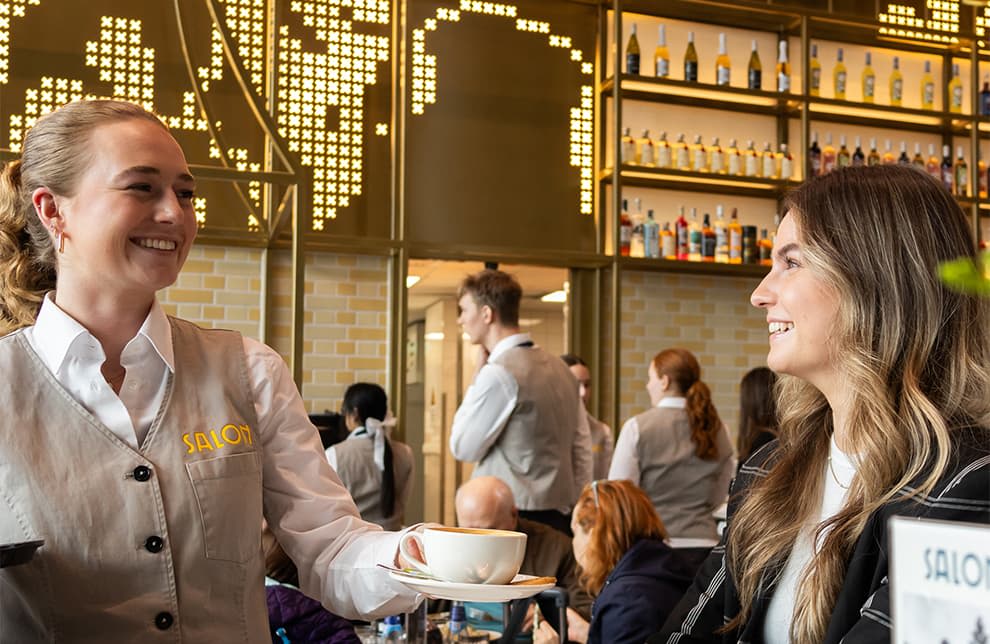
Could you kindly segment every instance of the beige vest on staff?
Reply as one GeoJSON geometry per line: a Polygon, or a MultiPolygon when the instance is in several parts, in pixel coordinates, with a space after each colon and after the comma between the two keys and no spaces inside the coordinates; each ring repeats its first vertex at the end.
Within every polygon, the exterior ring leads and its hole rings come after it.
{"type": "Polygon", "coordinates": [[[517,404],[499,437],[474,470],[473,476],[491,475],[503,480],[513,491],[517,507],[524,510],[565,510],[573,506],[580,492],[574,473],[572,451],[579,421],[578,414],[583,412],[575,379],[563,361],[539,348],[540,347],[513,347],[491,361],[505,368],[518,384],[517,404]]]}
{"type": "Polygon", "coordinates": [[[34,642],[269,642],[261,549],[262,485],[256,416],[248,386],[242,338],[234,332],[200,329],[189,323],[171,318],[177,372],[140,451],[135,451],[99,422],[60,386],[20,332],[0,339],[0,398],[5,420],[0,425],[0,544],[42,538],[46,542],[29,564],[0,570],[0,642],[22,644],[34,642]],[[174,623],[162,631],[154,623],[160,614],[168,612],[174,623]],[[160,551],[146,547],[152,535],[164,540],[160,551]],[[151,469],[150,479],[134,475],[140,465],[151,469]]]}
{"type": "Polygon", "coordinates": [[[369,437],[353,438],[334,445],[337,461],[337,474],[353,498],[363,519],[378,524],[386,530],[397,531],[403,526],[404,508],[410,492],[413,464],[413,453],[409,446],[399,441],[389,440],[392,450],[395,487],[395,501],[394,512],[389,516],[384,516],[380,500],[380,493],[383,476],[374,461],[374,441],[369,437]]]}

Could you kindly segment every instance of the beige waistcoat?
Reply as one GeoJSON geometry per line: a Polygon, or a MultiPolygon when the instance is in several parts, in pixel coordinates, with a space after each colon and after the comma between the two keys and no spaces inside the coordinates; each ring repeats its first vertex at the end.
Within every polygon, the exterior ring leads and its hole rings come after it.
{"type": "Polygon", "coordinates": [[[393,513],[388,516],[384,515],[380,499],[383,474],[374,461],[374,442],[369,436],[344,441],[334,445],[337,463],[336,472],[352,497],[363,519],[381,526],[386,530],[397,531],[403,526],[404,510],[412,485],[413,461],[413,452],[409,446],[396,440],[390,440],[395,487],[395,504],[393,513]]]}
{"type": "Polygon", "coordinates": [[[177,372],[139,452],[122,442],[64,390],[19,332],[0,339],[0,399],[6,420],[0,422],[0,544],[42,538],[46,542],[29,564],[0,570],[0,643],[63,642],[269,642],[260,539],[262,508],[261,458],[241,336],[232,332],[200,329],[189,323],[171,318],[177,372]],[[161,629],[155,622],[167,621],[170,626],[161,629]]]}

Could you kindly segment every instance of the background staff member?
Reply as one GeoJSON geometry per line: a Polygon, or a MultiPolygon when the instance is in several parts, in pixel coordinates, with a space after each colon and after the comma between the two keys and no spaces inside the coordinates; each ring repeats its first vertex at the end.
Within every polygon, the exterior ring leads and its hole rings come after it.
{"type": "Polygon", "coordinates": [[[339,614],[350,616],[396,613],[413,608],[416,596],[390,580],[375,564],[395,562],[397,537],[361,520],[351,499],[331,469],[284,362],[271,348],[233,332],[203,329],[164,314],[154,293],[174,283],[198,231],[192,205],[195,185],[180,147],[157,117],[135,105],[111,100],[72,103],[38,120],[26,136],[21,160],[6,164],[0,177],[0,313],[6,331],[18,330],[0,339],[0,373],[0,398],[6,411],[0,423],[0,544],[42,538],[46,541],[32,563],[0,571],[0,641],[17,643],[54,640],[149,641],[160,631],[177,631],[170,640],[268,642],[261,537],[262,514],[298,568],[302,589],[339,614]],[[187,448],[184,432],[219,430],[228,425],[248,427],[251,440],[187,448]]]}

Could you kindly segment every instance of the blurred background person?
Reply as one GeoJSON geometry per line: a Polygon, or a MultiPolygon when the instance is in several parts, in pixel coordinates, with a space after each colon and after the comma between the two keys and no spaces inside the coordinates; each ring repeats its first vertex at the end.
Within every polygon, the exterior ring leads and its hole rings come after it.
{"type": "Polygon", "coordinates": [[[578,381],[579,393],[584,405],[591,438],[592,465],[593,469],[592,480],[607,478],[614,448],[614,437],[611,429],[608,425],[593,417],[588,409],[591,396],[592,383],[590,370],[584,360],[575,354],[563,354],[561,358],[578,381]]]}
{"type": "Polygon", "coordinates": [[[736,455],[740,467],[752,454],[777,437],[777,412],[773,389],[777,379],[776,374],[767,367],[757,367],[746,373],[740,383],[740,401],[739,430],[737,438],[736,455]]]}
{"type": "Polygon", "coordinates": [[[404,509],[411,490],[413,470],[413,452],[409,446],[388,436],[389,427],[386,423],[388,405],[386,393],[379,385],[371,383],[354,383],[346,389],[342,405],[341,414],[350,433],[347,439],[326,449],[327,458],[352,496],[363,519],[380,525],[387,530],[396,530],[402,527],[404,509]]]}

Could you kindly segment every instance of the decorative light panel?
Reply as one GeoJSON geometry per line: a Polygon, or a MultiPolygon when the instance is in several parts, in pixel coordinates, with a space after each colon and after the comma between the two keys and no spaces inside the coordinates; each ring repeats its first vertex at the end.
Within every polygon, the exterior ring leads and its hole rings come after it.
{"type": "Polygon", "coordinates": [[[926,0],[924,18],[917,16],[915,7],[894,3],[888,3],[886,12],[879,13],[877,18],[880,24],[879,33],[883,35],[894,36],[938,43],[957,43],[960,24],[959,13],[959,2],[944,0],[926,0]]]}

